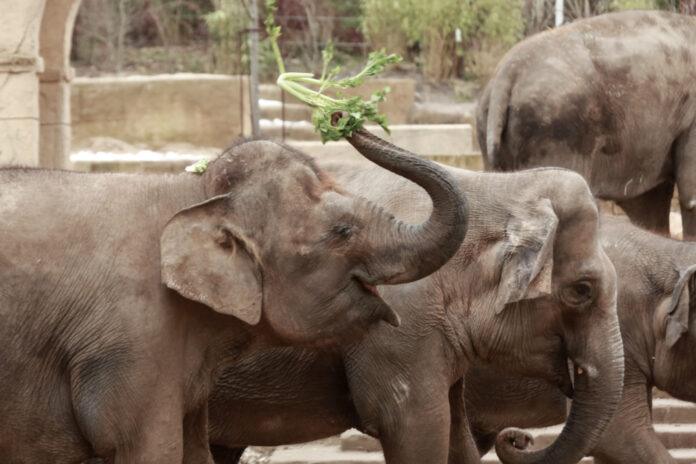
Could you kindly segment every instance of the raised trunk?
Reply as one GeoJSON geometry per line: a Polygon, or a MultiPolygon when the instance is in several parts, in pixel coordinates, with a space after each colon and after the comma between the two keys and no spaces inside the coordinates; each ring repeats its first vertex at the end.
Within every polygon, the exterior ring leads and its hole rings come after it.
{"type": "Polygon", "coordinates": [[[589,329],[586,340],[607,340],[595,353],[588,353],[585,359],[598,359],[590,368],[576,365],[575,384],[575,392],[569,416],[561,433],[553,443],[544,449],[536,451],[522,451],[514,447],[513,442],[524,434],[518,429],[511,428],[501,431],[496,441],[496,451],[503,464],[566,464],[577,463],[594,448],[616,409],[621,395],[623,382],[623,350],[617,323],[608,330],[589,329]],[[578,374],[578,368],[583,370],[578,374]]]}
{"type": "Polygon", "coordinates": [[[421,186],[432,199],[433,207],[431,215],[425,222],[415,225],[406,224],[398,221],[385,230],[392,230],[375,239],[380,242],[374,247],[376,251],[369,269],[369,276],[360,276],[374,283],[385,283],[394,284],[408,282],[419,279],[435,271],[449,260],[459,248],[466,234],[468,210],[465,196],[452,176],[439,165],[393,145],[363,129],[358,129],[348,140],[363,156],[381,166],[421,186]]]}

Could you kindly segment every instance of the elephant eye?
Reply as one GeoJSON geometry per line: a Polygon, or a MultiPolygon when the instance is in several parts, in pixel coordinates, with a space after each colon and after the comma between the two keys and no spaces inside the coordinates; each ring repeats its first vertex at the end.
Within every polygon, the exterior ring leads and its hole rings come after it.
{"type": "Polygon", "coordinates": [[[346,240],[352,236],[353,232],[353,226],[350,224],[341,224],[336,226],[332,229],[333,233],[339,237],[346,240]]]}
{"type": "Polygon", "coordinates": [[[563,302],[569,306],[574,307],[580,307],[591,301],[594,296],[594,287],[592,282],[585,280],[577,281],[563,288],[560,295],[563,302]]]}

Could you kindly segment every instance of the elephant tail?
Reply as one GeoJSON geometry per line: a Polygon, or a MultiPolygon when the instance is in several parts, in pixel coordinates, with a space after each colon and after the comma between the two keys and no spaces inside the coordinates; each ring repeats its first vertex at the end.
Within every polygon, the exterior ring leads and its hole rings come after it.
{"type": "Polygon", "coordinates": [[[490,90],[488,97],[487,114],[486,118],[485,149],[482,145],[482,149],[487,159],[488,169],[497,170],[502,170],[499,154],[502,136],[507,120],[510,96],[513,81],[512,77],[501,68],[498,72],[491,80],[489,84],[490,90]]]}

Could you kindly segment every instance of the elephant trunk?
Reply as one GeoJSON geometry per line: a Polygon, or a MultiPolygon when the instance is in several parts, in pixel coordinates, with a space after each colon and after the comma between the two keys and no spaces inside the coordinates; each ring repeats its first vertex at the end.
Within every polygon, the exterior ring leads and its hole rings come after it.
{"type": "Polygon", "coordinates": [[[441,166],[390,143],[361,128],[347,139],[363,156],[384,168],[412,181],[422,187],[429,195],[434,206],[430,216],[425,222],[415,225],[406,224],[399,221],[387,228],[381,228],[381,236],[374,250],[386,250],[375,253],[373,263],[380,263],[370,267],[368,279],[374,282],[393,284],[408,282],[427,276],[445,264],[458,250],[466,234],[468,210],[466,199],[455,179],[441,166]],[[390,229],[392,233],[383,233],[390,229]]]}
{"type": "Polygon", "coordinates": [[[623,350],[617,322],[610,330],[589,330],[595,334],[587,334],[587,340],[607,340],[597,351],[597,364],[585,364],[581,357],[575,363],[575,391],[569,416],[561,433],[553,443],[544,449],[536,451],[522,451],[514,446],[514,442],[520,442],[519,436],[524,434],[521,430],[513,428],[504,429],[496,438],[496,452],[503,464],[539,464],[544,463],[565,464],[577,463],[594,448],[617,407],[621,396],[623,380],[623,350]]]}

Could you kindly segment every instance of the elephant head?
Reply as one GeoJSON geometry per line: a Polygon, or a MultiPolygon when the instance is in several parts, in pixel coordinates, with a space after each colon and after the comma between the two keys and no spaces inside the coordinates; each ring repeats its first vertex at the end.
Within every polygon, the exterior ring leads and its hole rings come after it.
{"type": "Polygon", "coordinates": [[[466,232],[466,204],[459,188],[446,172],[432,163],[415,157],[394,157],[390,151],[377,149],[371,155],[384,166],[422,185],[431,193],[435,207],[431,218],[419,225],[408,225],[396,220],[392,215],[364,199],[347,194],[307,156],[284,145],[268,141],[251,141],[233,146],[212,162],[200,180],[207,200],[178,212],[166,225],[161,236],[161,266],[163,283],[187,298],[204,304],[218,312],[235,316],[249,324],[267,324],[272,334],[284,341],[312,344],[351,340],[370,324],[381,319],[398,326],[399,316],[380,298],[375,285],[400,283],[419,279],[443,265],[457,249],[466,232]]]}
{"type": "MultiPolygon", "coordinates": [[[[461,185],[469,199],[472,217],[477,218],[458,254],[448,265],[448,271],[437,275],[448,282],[443,290],[448,314],[455,313],[454,305],[462,304],[462,320],[453,320],[454,331],[466,334],[463,345],[472,347],[472,355],[490,363],[528,375],[542,377],[557,385],[574,399],[569,420],[559,438],[546,449],[532,452],[515,449],[508,438],[518,432],[506,431],[499,439],[498,453],[504,463],[575,463],[594,446],[615,411],[622,391],[623,373],[623,352],[616,307],[616,272],[600,244],[598,211],[587,184],[579,174],[563,170],[538,169],[510,176],[492,174],[484,176],[460,171],[461,185]],[[570,381],[568,360],[574,365],[575,379],[570,381]]],[[[372,142],[356,136],[348,139],[362,154],[368,157],[372,142]]]]}
{"type": "Polygon", "coordinates": [[[653,325],[655,341],[655,351],[652,368],[655,384],[660,388],[683,400],[696,402],[696,372],[693,368],[694,355],[696,348],[696,264],[683,269],[672,271],[680,275],[671,295],[663,299],[658,305],[653,317],[653,325]]]}
{"type": "Polygon", "coordinates": [[[498,287],[490,295],[497,313],[478,323],[495,327],[489,340],[481,341],[482,355],[486,361],[522,374],[541,377],[556,385],[573,400],[569,418],[559,437],[546,449],[535,451],[522,450],[525,446],[518,429],[505,429],[498,437],[495,450],[503,463],[576,463],[593,448],[617,407],[622,389],[623,375],[623,352],[616,307],[616,274],[613,266],[600,244],[598,212],[586,183],[577,174],[561,171],[535,170],[530,172],[540,185],[556,183],[555,192],[564,192],[553,196],[550,191],[532,205],[528,205],[525,221],[517,221],[513,215],[505,226],[505,236],[496,255],[488,257],[503,263],[498,287]],[[573,367],[573,381],[569,375],[569,362],[573,367]]]}

